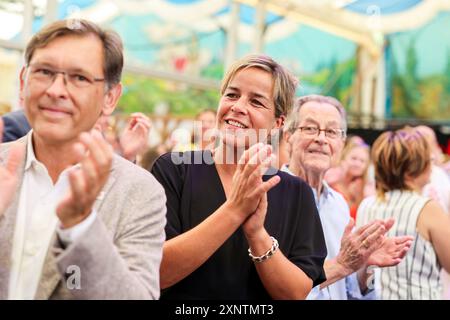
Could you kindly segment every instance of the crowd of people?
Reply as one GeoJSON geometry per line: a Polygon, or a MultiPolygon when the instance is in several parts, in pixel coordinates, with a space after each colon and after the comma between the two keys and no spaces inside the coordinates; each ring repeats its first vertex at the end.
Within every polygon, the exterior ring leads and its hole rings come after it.
{"type": "Polygon", "coordinates": [[[432,129],[424,126],[403,128],[383,133],[371,147],[359,136],[347,137],[347,118],[345,109],[336,98],[321,95],[295,96],[298,81],[287,69],[266,55],[247,55],[233,64],[223,77],[218,108],[199,111],[190,143],[180,148],[163,144],[156,148],[148,148],[148,138],[152,125],[148,116],[141,113],[131,114],[119,133],[115,128],[113,113],[122,94],[121,75],[124,60],[122,41],[118,35],[86,20],[79,20],[77,24],[60,21],[48,25],[32,37],[25,50],[25,64],[20,73],[20,103],[23,108],[0,118],[0,217],[0,299],[164,299],[168,300],[243,299],[301,299],[320,300],[373,299],[450,299],[448,273],[450,269],[450,174],[446,169],[446,160],[432,129]]]}

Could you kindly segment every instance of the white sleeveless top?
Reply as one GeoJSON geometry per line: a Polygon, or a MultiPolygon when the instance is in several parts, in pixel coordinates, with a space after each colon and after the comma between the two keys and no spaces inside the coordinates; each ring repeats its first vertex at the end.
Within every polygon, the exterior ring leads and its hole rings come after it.
{"type": "Polygon", "coordinates": [[[358,227],[376,219],[386,219],[390,217],[395,218],[395,224],[387,234],[388,237],[408,235],[413,236],[414,240],[410,250],[400,264],[394,267],[382,268],[378,269],[379,280],[379,298],[384,300],[411,299],[441,299],[441,294],[440,267],[437,256],[431,243],[420,236],[416,230],[417,220],[424,206],[430,199],[411,191],[405,191],[395,190],[385,193],[385,201],[382,201],[374,196],[364,199],[358,208],[357,217],[357,225],[358,227]]]}

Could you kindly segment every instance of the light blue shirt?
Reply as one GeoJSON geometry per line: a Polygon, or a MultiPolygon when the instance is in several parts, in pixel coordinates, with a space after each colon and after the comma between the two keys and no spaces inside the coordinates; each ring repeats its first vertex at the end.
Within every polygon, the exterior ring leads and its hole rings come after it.
{"type": "MultiPolygon", "coordinates": [[[[323,180],[323,189],[318,199],[316,190],[312,188],[321,222],[328,253],[327,259],[331,259],[337,256],[339,252],[342,238],[345,228],[350,220],[349,207],[342,195],[333,189],[323,180]]],[[[366,295],[362,296],[356,274],[354,273],[334,283],[321,290],[319,285],[313,288],[307,298],[309,300],[336,300],[359,299],[375,299],[374,290],[370,290],[366,295]]],[[[280,170],[294,175],[285,164],[280,170]]]]}

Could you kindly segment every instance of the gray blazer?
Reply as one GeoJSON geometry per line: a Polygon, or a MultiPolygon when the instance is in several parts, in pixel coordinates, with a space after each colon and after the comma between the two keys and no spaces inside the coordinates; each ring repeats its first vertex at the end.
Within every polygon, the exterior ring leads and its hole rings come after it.
{"type": "MultiPolygon", "coordinates": [[[[95,202],[94,207],[98,214],[94,223],[80,239],[63,249],[55,233],[47,253],[35,299],[158,299],[160,295],[159,270],[162,257],[162,248],[165,238],[164,228],[166,221],[166,198],[163,188],[149,172],[118,156],[114,156],[112,168],[107,183],[95,202]],[[73,282],[73,270],[71,266],[78,266],[80,273],[80,290],[73,282]]],[[[0,218],[0,299],[8,299],[9,275],[11,264],[12,244],[15,227],[21,184],[20,182],[13,202],[0,218]]],[[[0,144],[0,164],[4,164],[11,143],[0,144]]],[[[22,143],[26,149],[26,136],[14,143],[22,143]]],[[[20,181],[23,180],[24,162],[19,173],[20,181]]]]}

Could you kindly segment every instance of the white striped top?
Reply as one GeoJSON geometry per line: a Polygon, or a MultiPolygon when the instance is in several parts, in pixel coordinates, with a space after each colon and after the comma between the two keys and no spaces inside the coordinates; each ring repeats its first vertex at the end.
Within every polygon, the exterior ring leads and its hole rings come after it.
{"type": "Polygon", "coordinates": [[[364,199],[358,208],[357,219],[357,227],[361,226],[376,219],[386,219],[390,217],[395,218],[395,224],[387,234],[388,237],[410,235],[414,237],[413,243],[405,258],[397,266],[378,269],[379,298],[384,300],[411,299],[441,299],[441,288],[440,273],[441,267],[438,261],[437,256],[431,243],[420,236],[416,229],[417,220],[424,206],[430,199],[411,191],[405,191],[395,190],[385,193],[385,201],[382,201],[374,196],[364,199]]]}

